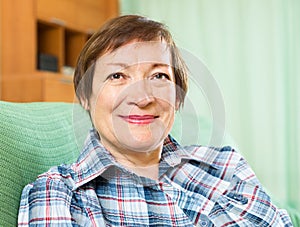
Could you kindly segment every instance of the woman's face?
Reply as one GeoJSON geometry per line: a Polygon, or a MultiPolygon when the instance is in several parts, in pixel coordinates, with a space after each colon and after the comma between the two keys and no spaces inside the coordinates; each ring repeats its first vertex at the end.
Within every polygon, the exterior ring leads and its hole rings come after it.
{"type": "Polygon", "coordinates": [[[161,149],[164,139],[170,131],[174,121],[175,110],[177,105],[176,96],[175,80],[172,69],[170,52],[165,42],[161,41],[157,42],[132,42],[119,48],[113,52],[109,52],[101,56],[96,62],[92,89],[93,89],[89,108],[94,125],[98,132],[104,146],[109,150],[113,150],[119,152],[127,151],[142,152],[148,152],[161,149]]]}

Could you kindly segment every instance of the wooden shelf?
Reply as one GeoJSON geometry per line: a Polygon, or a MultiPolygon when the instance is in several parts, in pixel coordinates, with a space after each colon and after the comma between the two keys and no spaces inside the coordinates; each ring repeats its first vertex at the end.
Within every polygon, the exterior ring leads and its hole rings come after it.
{"type": "Polygon", "coordinates": [[[72,102],[76,100],[71,76],[62,75],[64,66],[75,67],[79,53],[87,40],[106,20],[119,14],[118,4],[118,0],[63,0],[59,1],[47,0],[11,0],[7,1],[0,1],[1,19],[1,39],[0,88],[0,100],[21,102],[44,101],[63,101],[72,102]],[[44,54],[51,59],[56,61],[56,65],[55,72],[40,70],[40,54],[44,54]]]}
{"type": "Polygon", "coordinates": [[[39,54],[44,54],[53,56],[53,57],[57,58],[57,70],[56,70],[58,73],[63,65],[64,49],[64,42],[63,44],[64,36],[64,32],[63,28],[54,24],[37,21],[37,56],[41,55],[39,54]]]}
{"type": "MultiPolygon", "coordinates": [[[[57,70],[49,70],[52,71],[56,71],[62,74],[62,67],[66,66],[71,67],[75,67],[80,52],[88,38],[91,34],[86,33],[76,30],[52,23],[39,20],[37,22],[37,48],[38,52],[37,56],[44,55],[54,56],[57,60],[57,70]]],[[[37,70],[41,69],[38,63],[37,70]]]]}
{"type": "Polygon", "coordinates": [[[75,67],[76,65],[77,59],[80,53],[90,34],[80,32],[69,29],[67,29],[65,30],[64,49],[64,55],[65,53],[64,64],[66,66],[75,67]]]}

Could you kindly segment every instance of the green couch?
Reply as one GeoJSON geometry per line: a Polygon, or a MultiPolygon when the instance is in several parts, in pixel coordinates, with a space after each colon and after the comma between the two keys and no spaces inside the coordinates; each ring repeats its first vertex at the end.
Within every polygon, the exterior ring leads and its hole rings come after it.
{"type": "MultiPolygon", "coordinates": [[[[78,156],[91,124],[88,116],[85,112],[78,104],[64,103],[13,103],[0,101],[0,153],[1,157],[0,164],[0,225],[5,227],[16,226],[20,197],[23,187],[30,182],[34,181],[39,174],[46,171],[51,167],[63,163],[69,163],[74,161],[78,156]]],[[[298,213],[290,209],[289,211],[293,220],[295,226],[300,226],[300,218],[298,213]]]]}
{"type": "Polygon", "coordinates": [[[60,164],[73,162],[78,156],[83,144],[84,138],[87,134],[90,127],[87,114],[76,104],[66,103],[13,103],[0,101],[0,153],[1,157],[0,164],[0,227],[16,226],[18,210],[21,192],[24,186],[30,182],[34,181],[39,174],[46,171],[52,166],[60,164]]]}

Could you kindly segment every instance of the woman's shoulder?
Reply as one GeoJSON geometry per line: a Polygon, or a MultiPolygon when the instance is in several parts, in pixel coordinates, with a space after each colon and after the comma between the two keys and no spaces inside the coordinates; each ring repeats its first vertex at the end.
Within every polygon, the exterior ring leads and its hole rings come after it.
{"type": "Polygon", "coordinates": [[[48,190],[54,191],[58,190],[63,191],[65,190],[66,192],[72,190],[72,188],[74,184],[73,176],[73,172],[71,166],[72,165],[68,165],[62,164],[62,165],[51,167],[48,171],[41,174],[36,178],[36,180],[26,186],[28,191],[28,189],[32,191],[50,191],[48,190]]]}
{"type": "Polygon", "coordinates": [[[208,165],[211,165],[219,169],[220,168],[228,167],[228,165],[233,166],[237,165],[239,161],[243,158],[241,154],[234,148],[230,146],[216,147],[210,146],[194,145],[190,145],[188,146],[184,146],[183,149],[191,158],[199,161],[208,165]]]}
{"type": "Polygon", "coordinates": [[[25,186],[22,192],[20,204],[19,209],[18,222],[20,226],[28,226],[30,222],[32,225],[45,223],[50,220],[60,220],[68,222],[69,220],[69,213],[72,196],[72,190],[69,179],[71,175],[67,173],[69,168],[63,165],[61,166],[57,166],[52,168],[48,171],[38,176],[35,181],[25,186]]]}
{"type": "Polygon", "coordinates": [[[213,172],[224,180],[230,182],[233,180],[240,182],[240,181],[244,181],[254,185],[261,185],[255,173],[247,161],[239,151],[234,148],[230,146],[216,147],[204,146],[194,145],[189,146],[185,146],[184,149],[192,158],[192,160],[195,160],[202,164],[202,169],[207,169],[207,171],[213,172]],[[214,169],[214,171],[210,170],[214,169]]]}

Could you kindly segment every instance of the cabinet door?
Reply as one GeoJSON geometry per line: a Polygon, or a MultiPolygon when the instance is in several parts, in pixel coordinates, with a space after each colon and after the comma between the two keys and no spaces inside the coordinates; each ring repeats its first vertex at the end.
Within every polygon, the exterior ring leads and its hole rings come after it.
{"type": "Polygon", "coordinates": [[[31,75],[20,74],[22,75],[9,74],[5,74],[5,78],[2,78],[1,83],[1,89],[2,95],[1,100],[9,101],[14,102],[25,102],[42,101],[42,81],[40,77],[38,77],[33,73],[29,74],[31,75]]]}
{"type": "Polygon", "coordinates": [[[0,61],[1,59],[0,68],[0,100],[25,102],[32,101],[41,101],[41,79],[35,76],[36,58],[36,26],[34,14],[34,0],[0,0],[0,10],[1,24],[0,28],[1,32],[0,44],[1,48],[0,55],[1,53],[0,61]]]}
{"type": "Polygon", "coordinates": [[[1,68],[2,74],[19,74],[26,73],[28,74],[33,72],[35,68],[35,56],[36,52],[35,43],[35,21],[33,7],[33,0],[13,0],[5,1],[1,0],[0,4],[1,30],[1,68]]]}
{"type": "Polygon", "coordinates": [[[72,102],[76,102],[76,98],[72,81],[70,78],[59,77],[53,76],[47,76],[44,78],[43,85],[44,89],[43,90],[43,101],[50,102],[72,102]]]}

